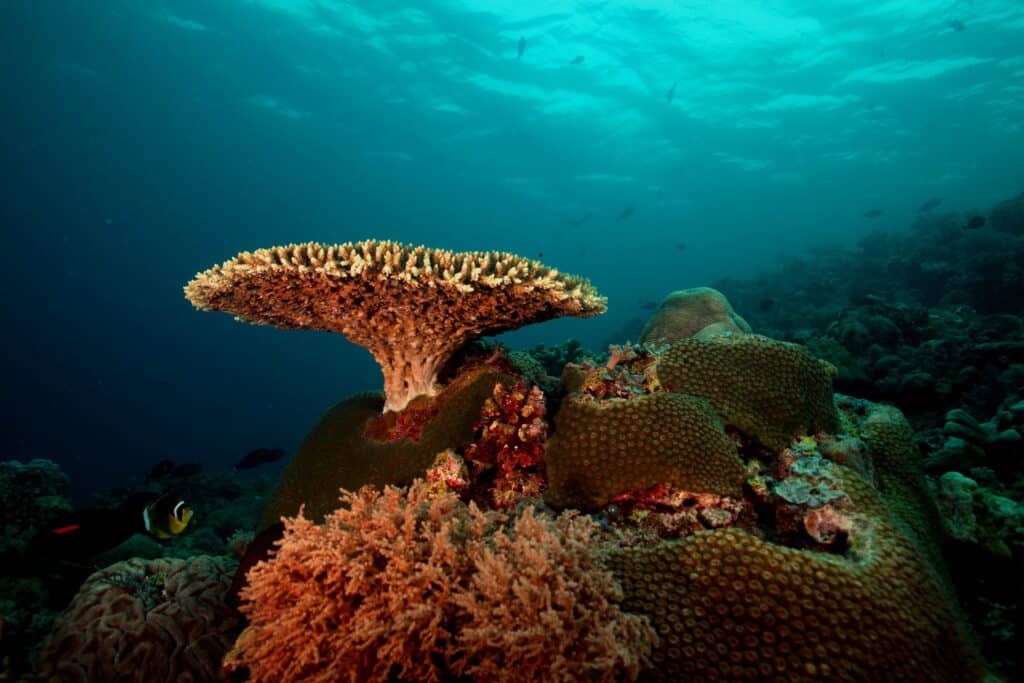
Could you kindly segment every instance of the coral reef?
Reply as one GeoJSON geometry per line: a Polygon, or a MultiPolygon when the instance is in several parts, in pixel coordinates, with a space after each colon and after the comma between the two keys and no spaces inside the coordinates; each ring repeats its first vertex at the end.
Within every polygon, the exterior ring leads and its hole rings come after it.
{"type": "Polygon", "coordinates": [[[670,293],[661,303],[640,334],[639,343],[666,344],[689,338],[704,338],[710,335],[728,332],[742,334],[751,332],[751,328],[744,319],[735,312],[726,297],[719,291],[705,286],[670,293]]]}
{"type": "MultiPolygon", "coordinates": [[[[856,250],[822,247],[747,281],[722,281],[717,284],[759,330],[773,337],[799,343],[836,366],[835,387],[842,392],[897,405],[915,431],[912,445],[900,447],[905,456],[923,454],[930,490],[912,492],[921,502],[932,492],[938,495],[940,526],[931,512],[930,528],[938,527],[949,573],[991,664],[1003,675],[1014,680],[1024,676],[1024,658],[1014,644],[1024,596],[1019,576],[1024,572],[1024,555],[1016,512],[1024,502],[1024,461],[1020,457],[1024,425],[1024,245],[1019,196],[992,207],[986,224],[972,219],[986,212],[922,212],[907,231],[873,232],[864,237],[856,250]]],[[[880,488],[887,493],[892,483],[889,464],[875,461],[880,488]]],[[[934,532],[923,552],[934,554],[934,532]]],[[[902,426],[903,441],[909,438],[909,428],[902,426]]],[[[842,399],[856,409],[854,399],[842,399]]]]}
{"type": "Polygon", "coordinates": [[[448,492],[433,493],[428,483],[418,479],[405,491],[392,487],[341,493],[340,505],[319,527],[303,516],[285,519],[285,534],[272,558],[251,569],[242,609],[250,621],[227,660],[228,669],[247,671],[252,681],[374,681],[401,680],[440,681],[451,675],[486,680],[614,681],[635,678],[657,637],[643,619],[620,611],[621,592],[602,562],[594,522],[569,512],[554,519],[527,505],[517,513],[485,512],[448,492]]]}
{"type": "Polygon", "coordinates": [[[912,462],[898,462],[907,453],[898,420],[883,406],[845,403],[843,420],[864,434],[868,453],[827,440],[827,447],[808,437],[775,454],[763,453],[747,463],[750,470],[748,501],[759,510],[757,525],[742,511],[719,528],[710,524],[682,535],[679,543],[652,543],[648,537],[634,535],[610,560],[626,591],[626,608],[650,616],[662,640],[652,656],[657,666],[646,673],[651,680],[878,680],[980,680],[985,670],[972,645],[941,568],[941,560],[921,547],[935,538],[925,523],[931,518],[911,492],[890,486],[923,481],[919,460],[915,477],[912,462]],[[825,455],[857,451],[857,460],[869,455],[880,470],[892,465],[898,471],[880,491],[862,473],[825,455]]]}
{"type": "Polygon", "coordinates": [[[36,656],[40,643],[49,631],[55,614],[49,603],[49,591],[37,573],[41,569],[27,551],[36,532],[72,509],[69,500],[69,479],[56,463],[41,458],[25,462],[15,460],[0,462],[0,558],[5,570],[0,576],[0,681],[17,680],[29,667],[30,658],[36,656]]]}
{"type": "Polygon", "coordinates": [[[585,279],[561,273],[538,262],[508,253],[459,253],[373,240],[329,246],[311,243],[246,252],[197,276],[185,288],[187,298],[199,309],[230,312],[247,321],[290,329],[311,329],[336,332],[371,351],[384,374],[385,411],[401,411],[416,395],[434,396],[440,389],[438,377],[453,356],[473,339],[566,315],[585,317],[603,313],[607,303],[585,279]]]}
{"type": "Polygon", "coordinates": [[[36,459],[25,463],[15,460],[0,462],[0,558],[22,546],[36,530],[48,524],[72,508],[68,500],[70,483],[67,477],[56,464],[48,460],[36,459]]]}
{"type": "Polygon", "coordinates": [[[1024,236],[1024,192],[1018,197],[1000,202],[990,212],[989,219],[994,229],[1019,236],[1024,236]]]}
{"type": "Polygon", "coordinates": [[[74,601],[59,617],[39,659],[36,676],[42,681],[137,681],[176,680],[211,681],[220,679],[220,662],[233,640],[238,621],[223,601],[235,564],[225,558],[198,556],[190,559],[130,560],[112,565],[93,574],[82,586],[74,601]]]}
{"type": "MultiPolygon", "coordinates": [[[[365,397],[341,406],[315,429],[262,521],[266,528],[285,515],[286,534],[276,554],[250,571],[244,594],[253,622],[231,659],[232,667],[259,680],[330,677],[333,670],[354,678],[439,680],[466,675],[499,679],[516,669],[536,675],[587,678],[639,676],[645,680],[884,679],[981,680],[988,674],[957,603],[954,586],[969,588],[965,607],[1002,671],[1016,670],[1010,641],[1020,596],[1007,588],[1019,564],[1022,399],[1024,328],[1019,319],[1024,270],[1012,263],[1024,246],[1016,234],[931,215],[920,219],[911,236],[872,234],[855,260],[841,250],[818,249],[811,260],[785,262],[778,278],[728,284],[734,303],[749,302],[757,327],[778,339],[753,334],[720,293],[705,289],[676,293],[658,311],[641,340],[670,343],[612,346],[606,359],[584,353],[579,346],[506,355],[500,348],[459,339],[461,354],[429,348],[445,367],[421,363],[409,391],[386,382],[388,409],[365,397]],[[504,593],[523,574],[536,585],[582,585],[560,576],[552,544],[577,537],[568,525],[590,513],[584,544],[602,575],[604,601],[624,619],[646,617],[657,632],[641,650],[623,651],[619,636],[647,624],[642,618],[600,642],[588,662],[564,656],[565,621],[531,612],[525,586],[504,593]],[[970,552],[945,563],[943,545],[984,551],[994,588],[970,582],[970,552]],[[519,610],[549,630],[527,641],[519,610]],[[385,490],[347,494],[336,511],[335,488],[357,489],[366,483],[385,490]],[[288,624],[314,623],[317,637],[302,639],[288,624]],[[833,394],[833,385],[863,391],[866,399],[833,394]],[[525,546],[534,524],[546,550],[525,546]],[[412,485],[404,494],[389,484],[412,485]]],[[[314,273],[327,256],[308,248],[244,259],[274,293],[274,277],[306,283],[334,277],[314,273]]],[[[436,278],[432,256],[415,256],[415,272],[395,287],[423,303],[415,278],[436,278]]],[[[344,269],[344,286],[366,294],[358,275],[344,269]]],[[[299,326],[319,325],[320,311],[299,326]]]]}

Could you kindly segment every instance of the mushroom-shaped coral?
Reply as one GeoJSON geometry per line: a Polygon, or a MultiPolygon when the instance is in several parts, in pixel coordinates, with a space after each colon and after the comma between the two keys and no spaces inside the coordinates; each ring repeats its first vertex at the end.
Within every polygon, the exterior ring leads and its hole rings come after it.
{"type": "Polygon", "coordinates": [[[245,252],[196,276],[185,288],[186,297],[199,309],[231,312],[244,321],[290,329],[308,329],[337,332],[370,351],[384,372],[385,411],[400,411],[417,395],[433,396],[439,391],[438,374],[460,349],[476,338],[563,316],[589,317],[604,312],[607,303],[586,279],[558,272],[536,261],[508,253],[490,252],[455,252],[374,240],[330,246],[311,243],[245,252]]]}
{"type": "Polygon", "coordinates": [[[84,583],[70,605],[59,617],[39,659],[38,676],[40,681],[139,681],[211,681],[220,679],[220,663],[235,635],[239,620],[224,601],[235,563],[225,558],[199,556],[187,559],[130,560],[114,564],[95,573],[84,583]]]}
{"type": "Polygon", "coordinates": [[[662,302],[653,316],[644,327],[639,339],[640,343],[672,343],[682,339],[694,337],[703,338],[712,334],[730,332],[740,334],[752,332],[749,324],[733,310],[731,305],[724,295],[714,289],[706,287],[700,287],[671,292],[662,302]]]}

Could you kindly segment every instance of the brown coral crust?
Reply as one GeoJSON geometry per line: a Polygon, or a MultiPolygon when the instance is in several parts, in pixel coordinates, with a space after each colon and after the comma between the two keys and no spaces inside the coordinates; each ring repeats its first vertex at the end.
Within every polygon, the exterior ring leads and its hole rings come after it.
{"type": "Polygon", "coordinates": [[[656,371],[661,384],[669,391],[696,395],[708,399],[723,421],[749,436],[757,437],[761,443],[775,450],[783,449],[797,436],[821,431],[836,432],[840,422],[833,398],[831,377],[826,367],[799,345],[774,340],[758,335],[744,335],[682,340],[673,344],[660,355],[656,371]]]}
{"type": "Polygon", "coordinates": [[[870,448],[880,488],[885,497],[889,512],[895,522],[917,545],[919,550],[936,568],[944,568],[940,546],[941,522],[934,498],[928,491],[924,477],[923,458],[913,439],[913,429],[900,410],[895,407],[873,404],[860,425],[861,435],[870,448]]]}
{"type": "Polygon", "coordinates": [[[604,313],[606,302],[586,279],[562,273],[533,260],[511,254],[495,252],[455,252],[374,240],[339,245],[303,244],[245,252],[219,266],[200,273],[185,287],[186,297],[199,309],[234,313],[243,321],[289,329],[309,329],[336,332],[369,350],[383,369],[387,410],[401,410],[414,396],[437,394],[437,375],[452,355],[473,339],[566,315],[586,317],[604,313]]]}
{"type": "Polygon", "coordinates": [[[498,383],[514,384],[515,377],[490,366],[480,365],[460,374],[432,402],[433,414],[417,440],[406,439],[382,441],[367,435],[366,430],[380,421],[382,400],[378,394],[361,394],[343,401],[327,412],[306,438],[287,467],[261,518],[260,529],[276,524],[282,516],[293,516],[304,504],[306,517],[318,521],[337,506],[337,491],[341,488],[355,490],[365,485],[407,485],[416,477],[423,477],[441,451],[461,448],[473,440],[475,423],[481,407],[498,383]]]}
{"type": "Polygon", "coordinates": [[[655,666],[646,672],[643,680],[676,681],[721,680],[977,681],[983,678],[983,668],[939,579],[908,538],[884,521],[885,509],[874,490],[845,469],[844,489],[874,521],[852,540],[853,546],[845,556],[797,550],[765,542],[740,529],[715,529],[650,548],[628,548],[617,552],[610,562],[626,593],[625,608],[650,616],[662,642],[653,655],[655,666]]]}
{"type": "Polygon", "coordinates": [[[549,485],[544,501],[556,507],[573,507],[588,511],[599,509],[623,492],[648,488],[660,483],[671,484],[681,489],[730,496],[741,496],[744,471],[734,443],[722,430],[722,424],[706,400],[679,394],[657,393],[629,399],[588,400],[577,395],[564,400],[555,418],[556,429],[549,441],[545,456],[549,485]]]}

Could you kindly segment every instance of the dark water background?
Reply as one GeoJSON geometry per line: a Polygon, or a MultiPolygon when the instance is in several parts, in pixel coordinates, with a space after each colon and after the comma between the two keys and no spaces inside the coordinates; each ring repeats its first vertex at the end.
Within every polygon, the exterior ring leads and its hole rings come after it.
{"type": "Polygon", "coordinates": [[[568,2],[312,2],[7,0],[0,7],[3,244],[2,458],[51,458],[70,473],[78,496],[99,486],[136,481],[157,460],[200,461],[210,470],[224,469],[255,446],[295,447],[323,410],[350,393],[379,387],[379,372],[366,352],[333,335],[252,327],[193,310],[180,291],[191,275],[246,249],[307,240],[330,242],[385,238],[453,249],[496,249],[516,252],[589,277],[610,300],[609,313],[599,319],[555,321],[506,336],[516,348],[578,337],[594,349],[668,291],[759,273],[819,244],[854,244],[871,228],[906,231],[920,203],[937,196],[951,209],[983,208],[1018,192],[1024,147],[1024,11],[1017,2],[832,2],[647,4],[568,2]]]}

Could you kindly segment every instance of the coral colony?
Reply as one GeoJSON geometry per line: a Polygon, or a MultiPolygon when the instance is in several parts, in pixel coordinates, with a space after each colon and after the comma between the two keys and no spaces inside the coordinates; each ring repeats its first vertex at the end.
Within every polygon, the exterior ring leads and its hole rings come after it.
{"type": "MultiPolygon", "coordinates": [[[[92,575],[57,622],[36,667],[43,680],[107,680],[396,681],[983,680],[989,673],[961,611],[940,550],[942,530],[910,424],[898,409],[833,392],[838,369],[797,344],[758,335],[717,290],[703,288],[672,293],[656,310],[635,344],[614,345],[607,356],[593,357],[576,348],[511,353],[481,337],[556,317],[599,315],[606,303],[588,281],[508,253],[453,253],[377,240],[333,246],[302,244],[248,252],[196,276],[184,291],[201,310],[224,311],[251,323],[337,332],[372,352],[384,374],[383,393],[349,397],[326,413],[295,454],[267,504],[254,537],[235,533],[230,544],[245,555],[232,583],[233,560],[209,557],[121,562],[92,575]]],[[[1008,437],[1004,426],[953,416],[962,441],[986,449],[1008,437]]],[[[967,483],[943,479],[943,496],[971,495],[967,483]]]]}

